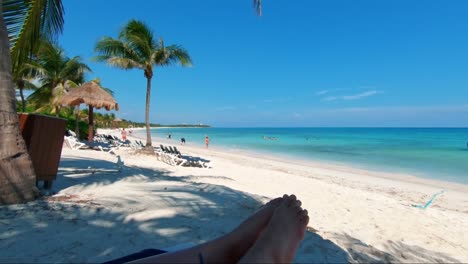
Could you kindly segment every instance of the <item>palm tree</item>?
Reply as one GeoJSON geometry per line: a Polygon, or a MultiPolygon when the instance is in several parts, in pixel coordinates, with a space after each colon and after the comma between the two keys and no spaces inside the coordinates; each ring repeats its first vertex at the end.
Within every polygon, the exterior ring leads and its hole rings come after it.
{"type": "Polygon", "coordinates": [[[2,138],[0,142],[0,204],[19,203],[35,199],[37,192],[35,185],[35,176],[33,166],[19,129],[18,117],[16,111],[16,101],[11,68],[16,68],[31,55],[40,36],[52,37],[61,32],[63,27],[63,8],[60,0],[0,0],[0,128],[0,134],[2,138]],[[10,57],[10,47],[12,48],[10,57]]]}
{"type": "Polygon", "coordinates": [[[43,40],[35,58],[42,71],[40,75],[41,81],[41,88],[37,89],[29,98],[30,102],[34,105],[37,112],[45,111],[59,115],[60,107],[57,103],[58,99],[64,94],[71,89],[78,86],[79,83],[84,83],[84,74],[91,71],[89,67],[81,61],[81,57],[77,56],[69,59],[65,54],[64,50],[55,44],[43,40]]]}
{"type": "Polygon", "coordinates": [[[147,25],[140,21],[134,20],[130,20],[119,33],[118,39],[107,37],[102,38],[96,45],[95,51],[99,54],[95,59],[99,61],[106,61],[109,65],[126,70],[133,69],[140,69],[144,71],[144,75],[147,79],[146,106],[145,118],[147,135],[146,146],[148,150],[152,150],[152,145],[149,122],[151,83],[154,73],[153,71],[155,66],[167,66],[178,62],[183,66],[191,66],[191,59],[187,51],[180,46],[176,45],[165,46],[163,38],[155,39],[154,35],[147,25]]]}
{"type": "Polygon", "coordinates": [[[23,91],[26,89],[31,90],[38,88],[34,82],[33,82],[36,78],[40,78],[40,74],[42,73],[42,68],[38,64],[33,61],[28,63],[24,63],[15,69],[13,73],[13,81],[15,86],[19,91],[21,99],[22,107],[22,111],[25,112],[26,110],[26,104],[23,91]]]}

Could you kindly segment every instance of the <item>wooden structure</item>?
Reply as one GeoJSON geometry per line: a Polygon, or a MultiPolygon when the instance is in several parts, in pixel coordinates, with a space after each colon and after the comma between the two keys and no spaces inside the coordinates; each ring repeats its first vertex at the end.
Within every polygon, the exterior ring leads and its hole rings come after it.
{"type": "Polygon", "coordinates": [[[78,87],[73,89],[59,99],[58,104],[70,106],[77,106],[83,103],[89,106],[89,111],[89,123],[88,140],[91,144],[93,141],[93,132],[94,128],[93,111],[94,108],[101,109],[99,108],[104,108],[109,111],[113,109],[118,110],[119,108],[118,104],[112,96],[106,91],[97,83],[93,81],[84,84],[78,87]]]}
{"type": "Polygon", "coordinates": [[[36,182],[40,181],[44,181],[45,188],[50,188],[52,184],[52,181],[56,179],[64,138],[66,123],[66,119],[34,114],[19,114],[20,129],[27,146],[33,165],[36,176],[36,182]]]}

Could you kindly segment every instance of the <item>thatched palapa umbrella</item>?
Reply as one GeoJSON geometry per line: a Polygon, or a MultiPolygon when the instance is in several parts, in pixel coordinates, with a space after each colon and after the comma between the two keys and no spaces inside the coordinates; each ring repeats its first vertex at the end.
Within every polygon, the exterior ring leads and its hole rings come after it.
{"type": "Polygon", "coordinates": [[[88,138],[89,142],[93,142],[93,130],[94,126],[93,115],[93,108],[98,108],[96,109],[104,108],[108,111],[114,109],[119,110],[118,104],[112,96],[102,88],[95,82],[91,81],[84,84],[78,87],[73,89],[59,99],[58,103],[62,105],[75,106],[79,105],[83,103],[89,106],[89,131],[88,138]]]}

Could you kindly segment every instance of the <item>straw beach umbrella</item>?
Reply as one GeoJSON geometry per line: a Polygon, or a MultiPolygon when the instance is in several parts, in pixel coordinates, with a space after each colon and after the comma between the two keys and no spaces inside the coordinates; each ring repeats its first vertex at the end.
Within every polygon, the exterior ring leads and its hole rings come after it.
{"type": "Polygon", "coordinates": [[[89,106],[89,126],[88,141],[91,142],[93,141],[93,129],[94,125],[93,116],[93,109],[95,108],[99,109],[104,107],[107,111],[114,109],[119,110],[118,104],[112,96],[95,82],[91,81],[71,90],[71,91],[64,95],[59,99],[58,103],[62,105],[75,106],[79,105],[83,103],[89,106]]]}

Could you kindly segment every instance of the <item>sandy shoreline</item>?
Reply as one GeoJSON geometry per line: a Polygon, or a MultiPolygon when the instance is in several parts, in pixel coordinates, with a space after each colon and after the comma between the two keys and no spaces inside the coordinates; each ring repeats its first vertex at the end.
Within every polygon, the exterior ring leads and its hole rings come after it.
{"type": "Polygon", "coordinates": [[[317,233],[308,232],[296,256],[297,262],[368,262],[372,261],[397,262],[468,262],[468,249],[465,234],[468,229],[468,211],[467,186],[403,176],[403,181],[382,173],[315,163],[292,162],[250,153],[230,153],[219,148],[207,150],[199,146],[180,146],[177,140],[156,140],[153,144],[176,145],[183,154],[209,159],[211,168],[174,167],[158,161],[153,157],[132,154],[130,149],[121,149],[117,151],[126,166],[120,174],[116,170],[116,156],[98,151],[63,149],[58,178],[53,187],[57,194],[35,202],[22,205],[0,207],[0,238],[2,242],[0,262],[101,262],[147,248],[165,248],[184,243],[196,244],[226,233],[263,203],[285,193],[296,193],[311,216],[310,227],[316,229],[317,233]],[[441,189],[445,190],[427,210],[413,208],[412,204],[423,204],[441,189]],[[27,253],[23,254],[27,245],[37,245],[27,253]]]}
{"type": "MultiPolygon", "coordinates": [[[[283,156],[281,157],[253,151],[237,150],[230,149],[218,146],[210,146],[211,153],[224,153],[236,154],[253,158],[260,158],[282,163],[326,169],[342,172],[349,172],[353,175],[360,175],[358,177],[367,176],[372,178],[367,180],[375,180],[376,177],[390,180],[392,181],[419,184],[442,189],[447,189],[461,192],[468,193],[468,185],[460,183],[424,178],[408,174],[398,173],[393,173],[381,171],[357,168],[350,165],[326,164],[328,163],[308,160],[303,160],[296,158],[292,158],[283,156]]],[[[177,139],[167,140],[161,137],[153,137],[154,141],[152,145],[157,146],[160,144],[171,144],[180,147],[179,143],[177,139]]],[[[194,143],[183,146],[183,147],[191,151],[196,151],[204,148],[203,144],[192,144],[194,143]]],[[[144,141],[146,140],[146,135],[140,135],[134,134],[132,138],[144,141]]],[[[111,130],[101,130],[105,133],[109,133],[118,136],[118,132],[111,130]]],[[[137,128],[136,130],[144,131],[146,128],[137,128]]]]}

